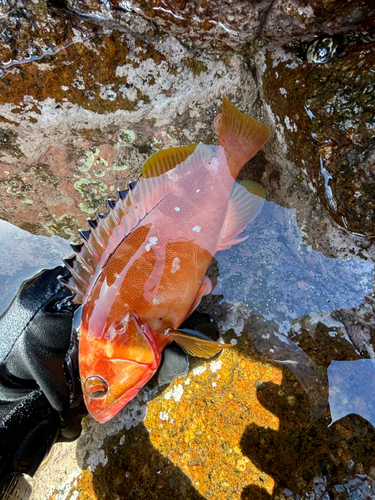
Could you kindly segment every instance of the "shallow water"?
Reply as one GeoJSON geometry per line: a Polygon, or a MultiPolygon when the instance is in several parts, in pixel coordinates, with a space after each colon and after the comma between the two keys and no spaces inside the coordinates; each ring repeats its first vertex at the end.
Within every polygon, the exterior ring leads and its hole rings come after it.
{"type": "Polygon", "coordinates": [[[296,209],[286,209],[266,200],[260,214],[247,227],[243,233],[248,239],[226,251],[220,252],[216,255],[220,271],[219,282],[213,293],[223,295],[224,300],[232,304],[244,304],[255,314],[259,314],[269,321],[277,321],[280,333],[287,335],[294,321],[305,315],[313,315],[344,308],[358,307],[365,296],[373,291],[374,264],[365,260],[353,259],[328,258],[302,243],[302,233],[296,222],[296,209]]]}
{"type": "Polygon", "coordinates": [[[10,304],[17,293],[22,283],[30,279],[44,269],[51,269],[62,264],[62,258],[72,252],[69,243],[57,236],[47,237],[34,235],[15,226],[3,220],[0,220],[0,243],[1,247],[0,260],[0,267],[1,271],[0,278],[0,317],[10,304]]]}

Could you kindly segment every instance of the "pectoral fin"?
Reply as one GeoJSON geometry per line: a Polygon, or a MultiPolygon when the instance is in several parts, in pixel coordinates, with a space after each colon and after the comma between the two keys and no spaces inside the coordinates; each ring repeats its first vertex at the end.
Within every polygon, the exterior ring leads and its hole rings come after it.
{"type": "Polygon", "coordinates": [[[177,330],[169,330],[168,335],[188,354],[198,357],[207,359],[212,357],[224,349],[231,347],[233,347],[233,344],[222,344],[213,340],[197,331],[188,329],[177,330]]]}

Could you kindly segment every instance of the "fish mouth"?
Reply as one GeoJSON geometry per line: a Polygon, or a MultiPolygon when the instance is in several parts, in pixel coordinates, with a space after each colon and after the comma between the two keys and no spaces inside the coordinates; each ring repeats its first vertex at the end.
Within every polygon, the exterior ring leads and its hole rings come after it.
{"type": "MultiPolygon", "coordinates": [[[[86,405],[90,413],[95,420],[100,423],[105,423],[111,419],[131,401],[153,376],[157,370],[157,366],[152,369],[151,370],[149,365],[143,365],[144,371],[138,379],[131,384],[133,385],[118,396],[114,395],[111,398],[111,388],[108,394],[102,398],[98,399],[92,399],[85,394],[84,395],[86,405]]],[[[139,367],[142,364],[138,364],[139,367]]]]}
{"type": "Polygon", "coordinates": [[[111,403],[106,407],[97,411],[90,412],[93,418],[99,423],[105,423],[111,419],[130,401],[135,397],[143,386],[139,387],[134,387],[130,389],[123,394],[111,403]]]}

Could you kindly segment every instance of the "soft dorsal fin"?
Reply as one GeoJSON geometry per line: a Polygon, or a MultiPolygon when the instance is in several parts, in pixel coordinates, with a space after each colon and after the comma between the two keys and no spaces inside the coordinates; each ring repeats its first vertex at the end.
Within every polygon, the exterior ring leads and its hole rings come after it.
{"type": "Polygon", "coordinates": [[[213,340],[197,331],[188,329],[178,329],[176,330],[169,330],[168,335],[174,340],[175,340],[186,353],[194,356],[207,359],[212,357],[223,350],[234,346],[231,344],[222,344],[213,340]]]}
{"type": "Polygon", "coordinates": [[[187,157],[193,153],[197,145],[195,144],[191,144],[187,146],[171,148],[157,152],[147,160],[142,169],[142,177],[144,178],[157,177],[174,168],[185,161],[187,157]]]}
{"type": "Polygon", "coordinates": [[[268,140],[270,135],[270,131],[267,127],[256,120],[239,112],[235,106],[233,105],[223,96],[221,125],[220,128],[218,145],[223,146],[226,154],[228,166],[234,179],[236,179],[239,172],[243,165],[252,157],[257,153],[268,140]]]}
{"type": "Polygon", "coordinates": [[[223,250],[246,239],[248,237],[240,238],[238,236],[250,221],[256,217],[260,211],[264,202],[265,195],[263,186],[253,181],[247,180],[234,183],[228,204],[228,209],[220,235],[219,241],[220,243],[218,250],[223,250]]]}
{"type": "Polygon", "coordinates": [[[147,161],[143,168],[142,175],[136,183],[130,183],[128,191],[119,191],[118,200],[114,201],[108,200],[109,214],[99,214],[98,220],[88,220],[90,231],[79,231],[83,241],[80,245],[71,245],[75,255],[63,261],[72,275],[67,278],[62,276],[61,281],[75,294],[73,301],[79,304],[83,302],[110,256],[124,239],[155,206],[190,175],[211,161],[215,153],[216,147],[199,144],[176,148],[172,148],[157,153],[147,161]]]}

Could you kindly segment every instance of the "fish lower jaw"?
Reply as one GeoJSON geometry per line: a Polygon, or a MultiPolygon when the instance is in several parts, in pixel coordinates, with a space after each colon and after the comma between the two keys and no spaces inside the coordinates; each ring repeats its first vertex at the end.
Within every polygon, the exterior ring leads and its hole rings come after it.
{"type": "Polygon", "coordinates": [[[84,396],[85,401],[87,409],[94,419],[96,421],[99,423],[104,423],[110,420],[130,402],[146,384],[150,380],[157,370],[158,366],[156,366],[155,369],[151,370],[140,379],[134,386],[129,389],[106,407],[100,409],[96,411],[94,410],[93,405],[95,405],[95,400],[92,400],[86,396],[84,396]]]}
{"type": "Polygon", "coordinates": [[[131,401],[138,393],[142,387],[138,387],[132,389],[127,392],[125,400],[122,398],[115,401],[108,407],[104,410],[102,410],[97,413],[92,413],[90,412],[95,421],[99,423],[104,423],[110,420],[121,410],[125,407],[127,403],[131,401]]]}

